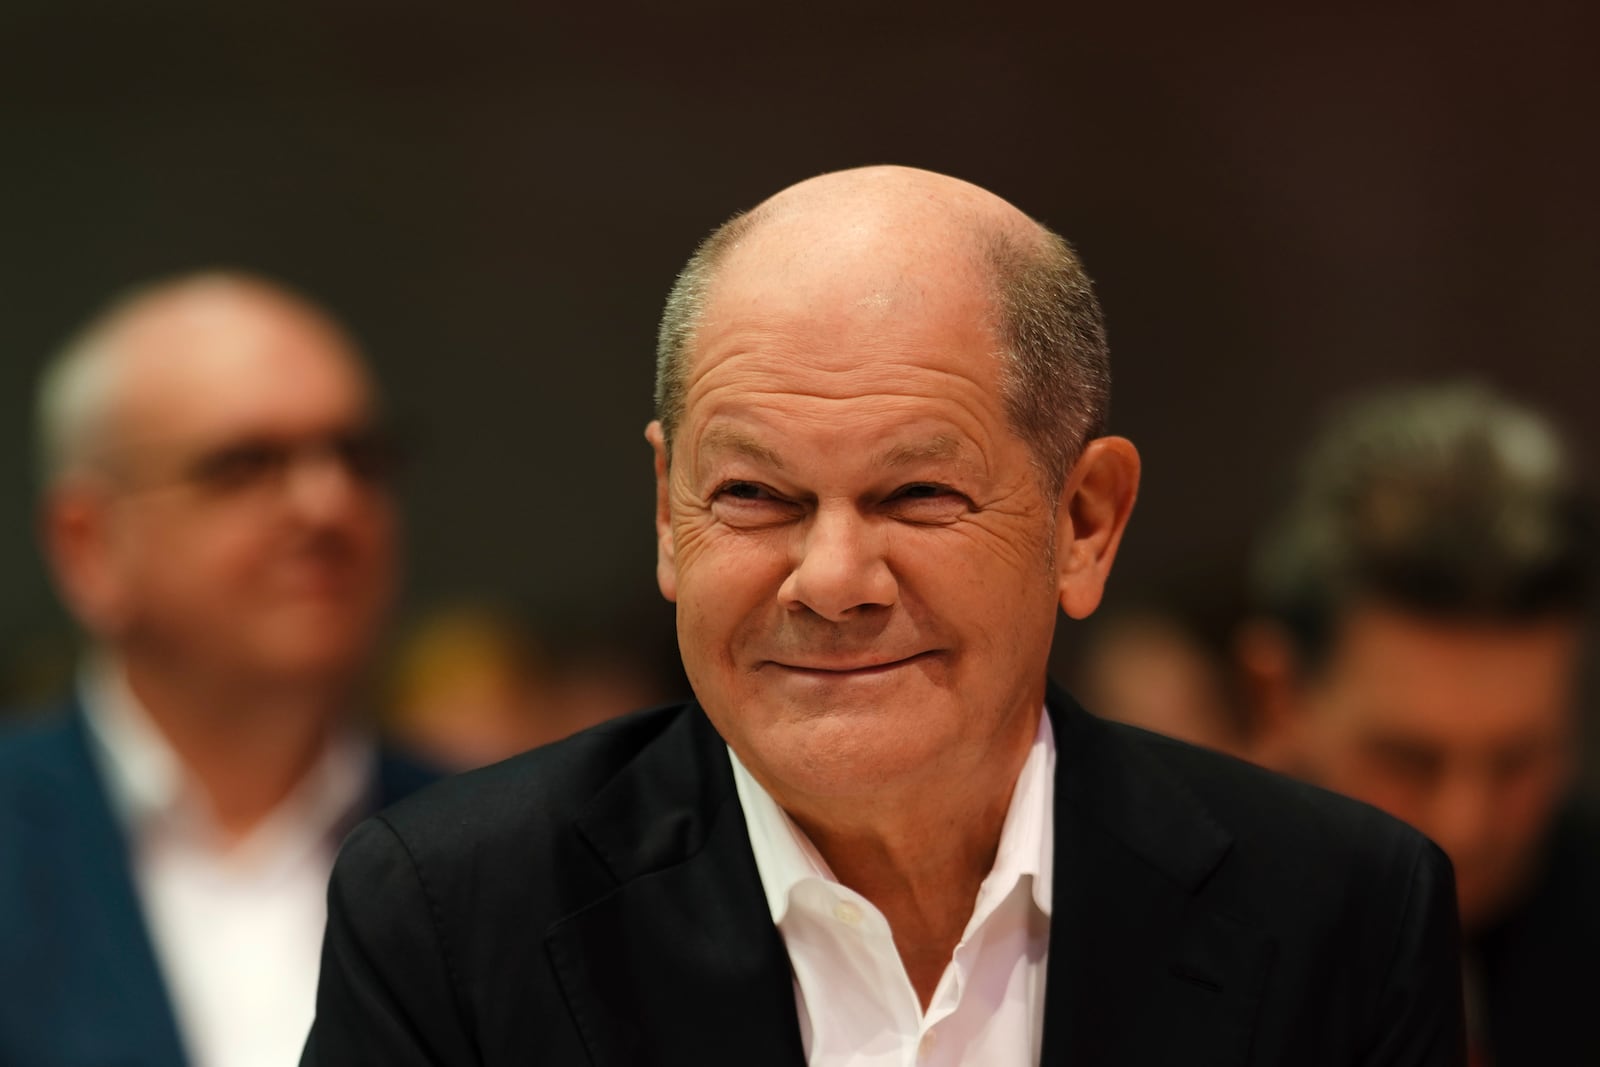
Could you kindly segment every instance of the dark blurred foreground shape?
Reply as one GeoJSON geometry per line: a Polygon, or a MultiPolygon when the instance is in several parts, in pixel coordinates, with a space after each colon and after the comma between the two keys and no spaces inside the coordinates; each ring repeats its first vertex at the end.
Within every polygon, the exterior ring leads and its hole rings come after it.
{"type": "Polygon", "coordinates": [[[1374,804],[1426,832],[1454,861],[1464,930],[1469,1027],[1478,1063],[1504,1067],[1600,1063],[1600,825],[1593,811],[1569,796],[1579,757],[1580,673],[1595,588],[1595,517],[1559,436],[1542,415],[1477,384],[1449,384],[1374,392],[1334,412],[1295,469],[1278,513],[1256,545],[1251,578],[1257,616],[1242,632],[1239,647],[1261,733],[1256,755],[1262,762],[1374,804]]]}
{"type": "Polygon", "coordinates": [[[419,786],[429,774],[376,746],[350,716],[358,680],[391,598],[396,569],[396,526],[386,482],[390,460],[372,384],[349,341],[324,314],[282,288],[253,277],[221,273],[189,276],[140,290],[102,313],[48,365],[39,387],[38,442],[43,544],[62,597],[90,640],[73,693],[54,711],[12,725],[0,739],[0,1064],[25,1066],[250,1067],[293,1063],[312,1015],[326,880],[338,842],[359,817],[419,786]]]}

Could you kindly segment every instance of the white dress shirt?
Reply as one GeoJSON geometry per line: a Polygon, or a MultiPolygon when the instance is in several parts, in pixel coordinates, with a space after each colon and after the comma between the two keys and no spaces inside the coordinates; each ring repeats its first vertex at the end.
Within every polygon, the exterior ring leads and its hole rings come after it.
{"type": "Polygon", "coordinates": [[[351,736],[336,740],[286,800],[244,838],[230,840],[218,827],[209,804],[113,664],[101,661],[87,667],[81,690],[96,759],[128,839],[133,879],[192,1067],[286,1067],[297,1063],[313,1016],[327,883],[339,841],[375,778],[374,748],[351,736]]]}
{"type": "Polygon", "coordinates": [[[1048,714],[1043,714],[1033,746],[1019,775],[1003,825],[994,865],[979,891],[972,915],[924,1013],[894,943],[888,921],[869,900],[838,882],[815,847],[730,750],[736,786],[770,911],[790,958],[804,1050],[810,1067],[944,1067],[961,1064],[977,1067],[1021,1067],[1038,1063],[1042,1034],[1053,862],[1053,803],[1056,751],[1048,714]]]}

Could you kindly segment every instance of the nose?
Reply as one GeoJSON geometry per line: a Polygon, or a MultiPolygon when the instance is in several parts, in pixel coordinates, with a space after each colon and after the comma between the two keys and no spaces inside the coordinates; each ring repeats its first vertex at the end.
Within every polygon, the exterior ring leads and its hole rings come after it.
{"type": "Polygon", "coordinates": [[[307,448],[292,458],[286,473],[286,494],[297,513],[311,520],[321,522],[336,522],[348,515],[358,506],[365,487],[339,453],[332,447],[307,448]]]}
{"type": "Polygon", "coordinates": [[[843,621],[873,608],[890,606],[897,600],[897,581],[884,555],[883,535],[852,506],[820,506],[811,519],[800,528],[795,561],[778,594],[780,604],[791,610],[808,610],[830,621],[843,621]]]}
{"type": "Polygon", "coordinates": [[[1492,783],[1487,776],[1470,768],[1456,768],[1453,773],[1447,774],[1434,801],[1431,823],[1428,828],[1437,843],[1462,866],[1477,859],[1487,852],[1494,837],[1494,823],[1498,800],[1492,783]]]}

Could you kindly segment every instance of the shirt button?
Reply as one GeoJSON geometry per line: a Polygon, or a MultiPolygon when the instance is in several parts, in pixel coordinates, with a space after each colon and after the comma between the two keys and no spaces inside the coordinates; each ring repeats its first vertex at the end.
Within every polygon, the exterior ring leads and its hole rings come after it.
{"type": "Polygon", "coordinates": [[[936,1037],[935,1032],[930,1030],[923,1035],[918,1046],[918,1054],[919,1058],[928,1058],[931,1054],[936,1044],[936,1037]]]}
{"type": "Polygon", "coordinates": [[[859,926],[864,918],[861,908],[853,902],[846,900],[842,900],[836,903],[833,916],[841,922],[849,926],[859,926]]]}

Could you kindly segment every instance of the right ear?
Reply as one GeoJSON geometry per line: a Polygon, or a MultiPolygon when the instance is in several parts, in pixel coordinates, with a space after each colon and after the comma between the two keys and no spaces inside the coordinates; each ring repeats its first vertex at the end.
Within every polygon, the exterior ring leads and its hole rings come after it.
{"type": "Polygon", "coordinates": [[[674,543],[671,522],[670,493],[670,462],[663,429],[659,420],[653,420],[647,425],[645,436],[653,448],[656,485],[655,525],[658,554],[657,569],[658,585],[662,594],[668,601],[677,602],[677,580],[674,543]]]}
{"type": "Polygon", "coordinates": [[[38,536],[60,596],[78,622],[95,635],[115,634],[123,622],[125,598],[116,561],[111,512],[113,501],[90,485],[70,484],[49,489],[41,504],[38,536]]]}
{"type": "Polygon", "coordinates": [[[1069,617],[1080,619],[1088,617],[1100,604],[1116,553],[1136,498],[1140,475],[1140,459],[1132,443],[1121,437],[1102,437],[1089,442],[1066,480],[1057,503],[1056,547],[1055,551],[1059,604],[1069,617]]]}

